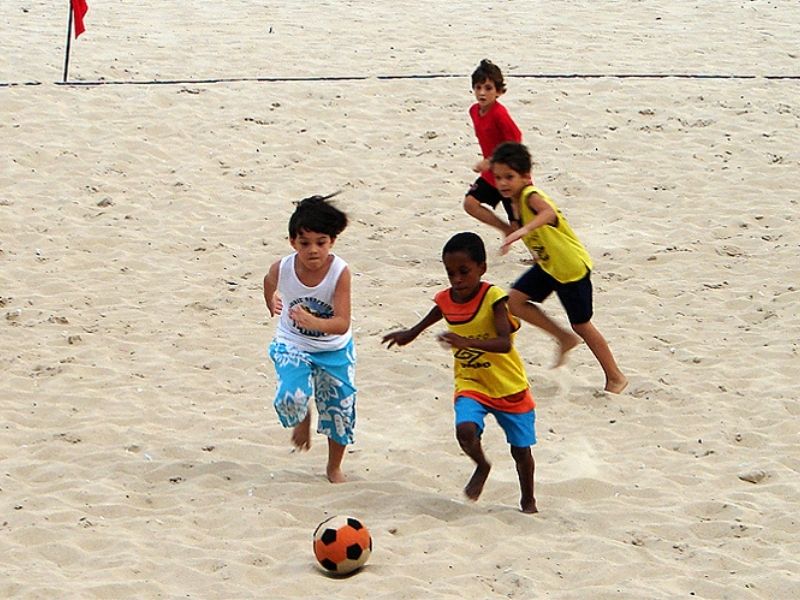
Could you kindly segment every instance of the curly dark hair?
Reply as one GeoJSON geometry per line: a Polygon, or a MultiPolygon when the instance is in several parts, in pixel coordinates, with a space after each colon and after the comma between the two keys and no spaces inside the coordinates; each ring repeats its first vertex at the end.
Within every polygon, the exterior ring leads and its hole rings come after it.
{"type": "Polygon", "coordinates": [[[335,239],[346,227],[348,223],[348,216],[328,201],[340,192],[336,192],[326,196],[315,195],[304,199],[296,203],[296,207],[289,220],[288,228],[290,239],[295,239],[301,231],[305,231],[326,234],[335,239]]]}
{"type": "Polygon", "coordinates": [[[486,250],[483,240],[476,234],[472,232],[462,232],[454,235],[448,240],[443,249],[442,254],[442,259],[447,254],[458,252],[464,252],[475,262],[479,264],[486,262],[486,250]]]}
{"type": "Polygon", "coordinates": [[[490,160],[491,164],[503,164],[519,174],[527,174],[531,172],[532,166],[532,159],[529,151],[525,145],[514,142],[505,142],[496,148],[490,160]]]}
{"type": "Polygon", "coordinates": [[[477,85],[486,81],[493,81],[496,90],[500,93],[505,93],[506,87],[503,75],[499,67],[487,59],[483,59],[472,74],[471,78],[473,90],[477,85]]]}

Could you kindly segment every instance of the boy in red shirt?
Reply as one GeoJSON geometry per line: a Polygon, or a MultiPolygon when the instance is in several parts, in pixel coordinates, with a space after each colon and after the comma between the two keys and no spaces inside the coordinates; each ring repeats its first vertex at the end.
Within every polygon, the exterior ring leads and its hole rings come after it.
{"type": "Polygon", "coordinates": [[[507,236],[519,226],[519,215],[514,214],[511,202],[497,191],[490,165],[490,159],[495,149],[504,142],[521,142],[522,134],[504,106],[498,102],[498,98],[505,93],[506,89],[501,69],[485,58],[472,74],[472,88],[477,102],[470,107],[469,112],[483,157],[472,169],[480,175],[467,192],[463,204],[464,210],[474,218],[497,229],[507,236]],[[508,220],[504,221],[493,212],[498,203],[502,203],[508,220]]]}

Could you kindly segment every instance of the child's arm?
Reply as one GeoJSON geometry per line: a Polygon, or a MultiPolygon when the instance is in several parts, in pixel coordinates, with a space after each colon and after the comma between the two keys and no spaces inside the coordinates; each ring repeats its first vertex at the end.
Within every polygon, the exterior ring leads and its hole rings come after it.
{"type": "Polygon", "coordinates": [[[410,329],[395,331],[385,335],[382,339],[382,343],[388,343],[387,348],[391,348],[394,345],[403,346],[411,342],[418,337],[419,334],[432,325],[441,320],[443,316],[441,310],[438,306],[434,306],[424,318],[410,329]]]}
{"type": "Polygon", "coordinates": [[[489,159],[485,158],[473,165],[473,171],[477,173],[481,173],[487,171],[491,168],[491,163],[489,159]]]}
{"type": "MultiPolygon", "coordinates": [[[[499,145],[505,142],[511,142],[522,143],[522,133],[507,111],[496,113],[498,115],[495,125],[499,133],[499,139],[502,141],[496,145],[499,145]]],[[[491,162],[490,157],[485,157],[473,166],[473,171],[479,173],[491,170],[491,162]]]]}
{"type": "Polygon", "coordinates": [[[349,267],[345,267],[341,272],[334,291],[333,304],[333,315],[329,318],[321,318],[313,315],[300,305],[293,306],[289,315],[298,326],[305,329],[334,335],[343,334],[349,330],[351,322],[351,273],[349,267]]]}
{"type": "Polygon", "coordinates": [[[504,118],[499,119],[498,126],[501,133],[501,138],[505,142],[511,142],[522,143],[522,135],[521,131],[507,110],[506,111],[504,118]]]}
{"type": "Polygon", "coordinates": [[[442,333],[438,339],[456,348],[472,348],[494,353],[506,353],[510,351],[512,347],[511,340],[511,325],[507,305],[507,297],[495,303],[493,307],[493,313],[495,328],[498,335],[493,338],[480,340],[476,339],[466,338],[450,332],[442,333]]]}
{"type": "Polygon", "coordinates": [[[263,285],[265,302],[271,316],[275,316],[281,312],[282,306],[279,296],[276,294],[277,290],[279,273],[280,261],[275,261],[270,267],[264,278],[264,283],[263,285]]]}
{"type": "Polygon", "coordinates": [[[512,244],[534,230],[545,225],[555,225],[557,222],[557,215],[554,209],[538,194],[535,192],[529,195],[528,200],[528,204],[535,214],[535,218],[506,237],[501,247],[501,254],[506,254],[512,244]]]}

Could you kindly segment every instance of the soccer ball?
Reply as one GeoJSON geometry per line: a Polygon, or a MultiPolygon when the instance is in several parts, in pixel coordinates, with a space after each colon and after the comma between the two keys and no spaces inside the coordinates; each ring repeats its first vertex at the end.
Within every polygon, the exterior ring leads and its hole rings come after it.
{"type": "Polygon", "coordinates": [[[314,532],[313,539],[313,546],[315,557],[322,567],[333,574],[342,575],[355,571],[366,563],[372,551],[372,538],[367,528],[357,519],[347,516],[333,516],[320,523],[314,532]]]}

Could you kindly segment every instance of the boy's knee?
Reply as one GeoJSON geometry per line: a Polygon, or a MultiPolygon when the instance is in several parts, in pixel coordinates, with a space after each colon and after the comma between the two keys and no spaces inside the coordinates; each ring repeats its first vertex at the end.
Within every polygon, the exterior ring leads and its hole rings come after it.
{"type": "Polygon", "coordinates": [[[518,310],[526,305],[528,301],[528,297],[524,294],[515,289],[511,289],[508,294],[508,306],[510,311],[514,314],[518,314],[518,310]]]}
{"type": "Polygon", "coordinates": [[[529,446],[525,447],[518,447],[511,445],[511,454],[516,462],[525,462],[532,459],[532,454],[531,450],[529,446]]]}
{"type": "Polygon", "coordinates": [[[570,323],[572,330],[582,338],[593,328],[591,321],[587,321],[580,323],[570,323]]]}
{"type": "Polygon", "coordinates": [[[468,214],[473,215],[476,213],[474,212],[482,209],[481,205],[479,201],[474,197],[470,195],[466,195],[464,199],[462,204],[463,208],[468,214]]]}
{"type": "Polygon", "coordinates": [[[478,439],[478,429],[476,424],[471,422],[466,422],[464,423],[460,423],[456,428],[456,437],[459,444],[463,447],[473,445],[478,439]]]}

